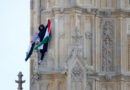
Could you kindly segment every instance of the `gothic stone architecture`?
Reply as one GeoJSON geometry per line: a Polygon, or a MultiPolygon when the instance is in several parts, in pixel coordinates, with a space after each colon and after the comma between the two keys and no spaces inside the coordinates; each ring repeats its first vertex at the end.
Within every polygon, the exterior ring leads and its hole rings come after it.
{"type": "Polygon", "coordinates": [[[130,0],[31,0],[31,37],[36,32],[38,32],[38,25],[42,24],[46,25],[48,20],[51,19],[52,23],[51,27],[52,31],[52,38],[49,44],[48,52],[46,54],[43,61],[40,66],[37,63],[40,55],[38,51],[34,52],[31,58],[30,67],[30,90],[130,90],[130,0]]]}

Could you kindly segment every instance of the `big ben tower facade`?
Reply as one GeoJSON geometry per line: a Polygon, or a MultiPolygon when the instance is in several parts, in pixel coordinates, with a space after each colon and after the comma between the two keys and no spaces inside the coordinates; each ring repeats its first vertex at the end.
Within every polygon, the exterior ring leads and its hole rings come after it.
{"type": "Polygon", "coordinates": [[[46,53],[42,63],[38,66],[39,52],[37,51],[34,52],[30,60],[30,90],[130,90],[130,0],[31,0],[31,37],[36,32],[38,32],[38,28],[40,24],[46,25],[49,18],[51,21],[52,39],[50,40],[47,53],[46,53]]]}

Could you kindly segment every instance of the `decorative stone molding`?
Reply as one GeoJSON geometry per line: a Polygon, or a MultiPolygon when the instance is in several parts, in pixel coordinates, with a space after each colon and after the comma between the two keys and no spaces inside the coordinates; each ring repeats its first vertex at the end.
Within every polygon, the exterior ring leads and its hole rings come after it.
{"type": "Polygon", "coordinates": [[[73,80],[78,81],[82,80],[83,74],[83,72],[81,68],[78,64],[79,63],[76,63],[72,70],[72,72],[71,76],[73,80]]]}
{"type": "Polygon", "coordinates": [[[83,61],[79,61],[82,59],[76,58],[75,61],[73,60],[72,62],[75,62],[71,65],[73,66],[70,66],[71,63],[70,62],[68,66],[69,66],[68,70],[69,68],[68,73],[68,78],[70,76],[71,77],[70,80],[71,86],[70,84],[71,89],[69,90],[75,90],[76,87],[78,90],[85,90],[86,86],[85,87],[86,82],[85,84],[87,78],[86,77],[85,69],[83,64],[81,62],[83,61]]]}
{"type": "Polygon", "coordinates": [[[52,16],[56,14],[67,14],[76,13],[81,14],[96,15],[98,17],[114,17],[114,18],[122,16],[120,17],[130,17],[129,11],[128,11],[124,9],[104,9],[90,8],[76,7],[61,7],[63,8],[59,7],[55,7],[51,9],[45,9],[41,10],[41,14],[47,15],[51,15],[52,16]]]}
{"type": "Polygon", "coordinates": [[[82,47],[83,43],[82,45],[83,41],[83,36],[81,32],[77,27],[72,35],[72,37],[74,41],[72,44],[73,45],[69,45],[71,46],[68,48],[68,58],[74,58],[78,56],[81,57],[83,57],[83,45],[82,47]]]}
{"type": "Polygon", "coordinates": [[[103,23],[102,26],[102,38],[101,36],[102,40],[102,71],[105,72],[113,72],[114,70],[114,32],[115,34],[114,29],[114,24],[113,20],[108,20],[110,19],[107,20],[106,18],[106,20],[101,23],[103,23]]]}
{"type": "Polygon", "coordinates": [[[99,73],[95,71],[90,71],[88,72],[87,73],[87,78],[90,79],[96,80],[102,82],[111,82],[109,81],[114,82],[119,81],[123,80],[121,81],[125,81],[129,82],[130,80],[130,75],[128,74],[121,74],[107,73],[99,73]]]}
{"type": "Polygon", "coordinates": [[[40,79],[40,75],[37,73],[35,74],[33,74],[31,78],[31,84],[30,82],[31,86],[35,81],[40,79]]]}

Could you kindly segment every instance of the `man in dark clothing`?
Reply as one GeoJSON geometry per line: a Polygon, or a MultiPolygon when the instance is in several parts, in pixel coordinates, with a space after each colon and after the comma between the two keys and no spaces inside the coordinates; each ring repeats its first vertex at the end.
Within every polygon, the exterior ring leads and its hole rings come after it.
{"type": "MultiPolygon", "coordinates": [[[[38,35],[40,39],[40,43],[42,41],[45,35],[48,24],[45,28],[43,24],[42,23],[39,27],[39,31],[38,35]]],[[[46,43],[44,44],[42,49],[40,49],[41,57],[39,61],[38,62],[39,65],[42,61],[44,57],[45,53],[46,52],[48,47],[48,43],[46,43]]]]}

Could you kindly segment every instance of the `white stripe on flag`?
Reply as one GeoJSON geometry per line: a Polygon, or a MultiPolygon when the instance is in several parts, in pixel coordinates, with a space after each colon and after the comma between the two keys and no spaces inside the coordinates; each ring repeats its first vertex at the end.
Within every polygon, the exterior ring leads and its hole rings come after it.
{"type": "Polygon", "coordinates": [[[38,46],[38,50],[43,49],[43,45],[45,44],[41,45],[39,48],[38,46]]]}

